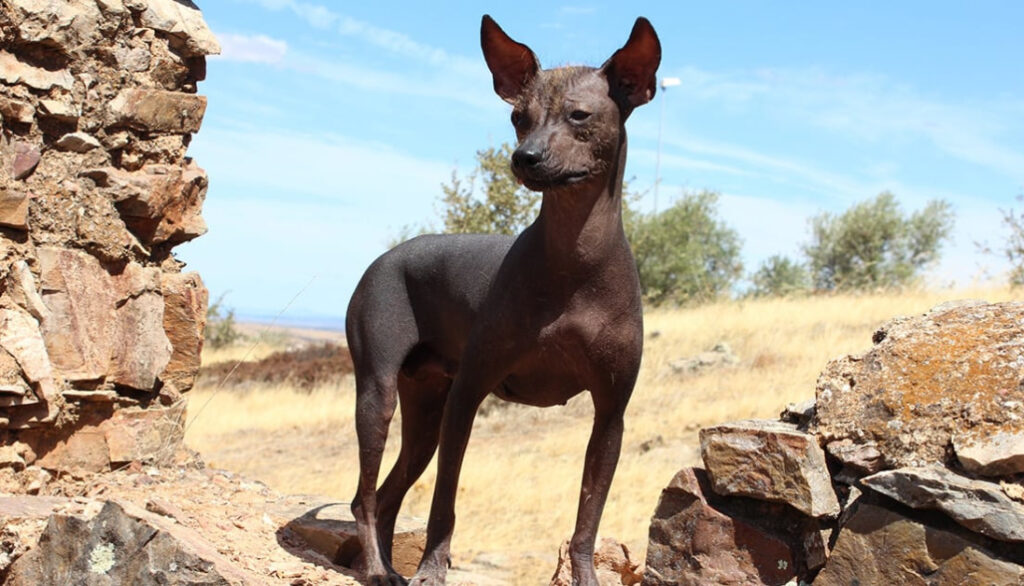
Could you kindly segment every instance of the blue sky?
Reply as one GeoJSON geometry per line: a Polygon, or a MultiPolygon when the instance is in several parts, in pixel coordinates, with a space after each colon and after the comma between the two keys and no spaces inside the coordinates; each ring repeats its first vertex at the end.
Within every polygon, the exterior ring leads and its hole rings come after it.
{"type": "Polygon", "coordinates": [[[1006,265],[976,253],[974,241],[1002,242],[999,208],[1011,208],[1024,188],[1024,40],[1024,3],[1016,2],[658,2],[556,4],[531,0],[498,4],[459,2],[331,2],[311,0],[210,0],[198,2],[224,53],[208,60],[208,74],[198,90],[210,98],[205,120],[188,151],[209,174],[211,183],[204,210],[210,233],[177,249],[189,269],[200,271],[214,297],[226,292],[225,304],[244,317],[274,316],[287,307],[283,320],[342,320],[350,294],[363,270],[404,226],[434,222],[440,183],[473,167],[475,150],[514,139],[506,105],[495,95],[479,49],[479,16],[489,12],[512,37],[532,47],[546,68],[572,63],[598,65],[625,42],[636,15],[650,18],[664,46],[660,74],[683,81],[634,113],[627,126],[631,138],[627,174],[634,188],[649,192],[642,205],[651,210],[659,131],[662,127],[660,209],[689,189],[719,190],[721,215],[744,239],[743,259],[749,271],[773,253],[796,255],[808,237],[807,218],[822,211],[839,211],[888,189],[909,212],[938,197],[951,202],[958,218],[954,238],[928,280],[935,285],[967,284],[983,275],[1000,276],[1006,265]]]}

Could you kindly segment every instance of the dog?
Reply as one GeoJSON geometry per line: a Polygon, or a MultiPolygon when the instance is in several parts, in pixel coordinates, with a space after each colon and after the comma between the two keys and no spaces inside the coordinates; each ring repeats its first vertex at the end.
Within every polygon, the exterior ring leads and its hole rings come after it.
{"type": "Polygon", "coordinates": [[[512,105],[511,121],[519,141],[511,159],[511,169],[522,185],[544,194],[537,219],[516,238],[494,235],[427,235],[408,240],[378,258],[366,271],[347,306],[346,331],[356,375],[356,421],[361,475],[352,508],[363,550],[360,565],[367,584],[392,586],[407,583],[390,565],[395,520],[405,494],[438,450],[438,474],[428,522],[426,547],[412,585],[443,585],[448,568],[458,478],[477,408],[489,393],[513,402],[543,407],[561,404],[586,389],[594,403],[594,422],[586,454],[576,524],[569,548],[574,585],[597,586],[592,554],[598,527],[621,448],[624,413],[635,383],[641,358],[643,333],[640,287],[636,266],[622,226],[622,188],[626,151],[625,122],[633,109],[653,99],[662,48],[649,21],[638,17],[627,42],[599,68],[575,66],[543,70],[531,49],[511,38],[486,14],[481,21],[481,44],[497,95],[512,105]],[[397,405],[402,412],[401,449],[396,464],[378,489],[377,482],[389,426],[397,405]]]}

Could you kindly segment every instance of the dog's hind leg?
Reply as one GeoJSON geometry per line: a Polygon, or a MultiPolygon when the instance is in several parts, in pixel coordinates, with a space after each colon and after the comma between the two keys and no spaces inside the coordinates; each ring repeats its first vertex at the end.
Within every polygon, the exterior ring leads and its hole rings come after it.
{"type": "Polygon", "coordinates": [[[352,508],[362,549],[358,567],[364,574],[366,584],[377,586],[399,586],[406,583],[393,569],[384,554],[386,550],[378,531],[379,506],[377,500],[377,483],[390,424],[398,402],[398,378],[404,360],[416,342],[415,321],[402,310],[403,305],[368,288],[364,290],[361,285],[349,306],[347,336],[355,370],[356,384],[355,422],[359,452],[359,481],[352,508]]]}
{"type": "Polygon", "coordinates": [[[414,372],[407,374],[404,369],[398,380],[399,403],[401,412],[401,448],[398,459],[377,493],[378,517],[378,532],[386,562],[392,563],[392,545],[395,525],[401,504],[407,492],[425,470],[437,448],[444,406],[451,383],[451,379],[438,359],[419,363],[414,372]]]}

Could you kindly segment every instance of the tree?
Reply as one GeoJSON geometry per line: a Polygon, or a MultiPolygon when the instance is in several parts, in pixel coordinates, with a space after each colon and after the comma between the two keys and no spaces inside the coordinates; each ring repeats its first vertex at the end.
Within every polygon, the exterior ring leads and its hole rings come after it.
{"type": "MultiPolygon", "coordinates": [[[[1005,257],[1010,265],[1009,279],[1011,286],[1016,287],[1024,286],[1024,213],[1019,213],[1011,208],[1006,210],[1000,209],[1003,224],[1009,233],[1002,249],[998,252],[983,244],[976,244],[981,251],[988,254],[996,254],[1005,257]]],[[[1024,194],[1016,196],[1017,201],[1024,203],[1024,194]]]]}
{"type": "Polygon", "coordinates": [[[815,288],[821,290],[863,290],[906,286],[918,278],[922,269],[938,259],[941,247],[951,233],[954,221],[950,205],[942,200],[931,201],[920,211],[906,217],[892,193],[884,192],[872,199],[856,204],[842,214],[834,215],[826,212],[811,218],[811,242],[804,246],[815,288]]]}
{"type": "Polygon", "coordinates": [[[782,255],[773,255],[764,261],[756,272],[751,275],[751,280],[753,284],[750,294],[756,297],[782,297],[804,292],[810,289],[810,276],[805,266],[782,255]]]}
{"type": "Polygon", "coordinates": [[[205,341],[212,349],[218,349],[230,346],[241,340],[244,336],[237,328],[235,320],[234,309],[225,309],[223,303],[226,292],[220,295],[217,300],[209,305],[206,313],[207,321],[204,334],[205,341]]]}
{"type": "Polygon", "coordinates": [[[476,152],[477,166],[464,180],[453,170],[451,183],[441,185],[442,195],[439,199],[442,206],[443,233],[491,233],[511,235],[517,234],[530,224],[536,216],[540,195],[521,186],[511,170],[510,161],[514,148],[506,142],[499,147],[492,147],[476,152]],[[476,188],[479,180],[483,199],[478,197],[476,188]]]}
{"type": "Polygon", "coordinates": [[[742,264],[740,260],[740,239],[737,233],[717,218],[718,193],[702,191],[686,194],[668,209],[655,214],[625,213],[626,229],[637,263],[642,291],[646,301],[654,305],[668,303],[683,304],[713,300],[728,292],[742,273],[742,264]]]}

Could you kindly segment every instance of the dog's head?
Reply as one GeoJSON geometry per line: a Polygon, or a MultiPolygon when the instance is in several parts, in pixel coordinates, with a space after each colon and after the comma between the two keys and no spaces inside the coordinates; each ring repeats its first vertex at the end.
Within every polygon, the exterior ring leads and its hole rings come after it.
{"type": "Polygon", "coordinates": [[[486,14],[481,25],[481,43],[486,62],[493,76],[495,92],[503,99],[513,105],[512,122],[517,135],[518,145],[512,157],[512,171],[528,188],[539,191],[558,189],[601,177],[609,168],[622,141],[624,122],[634,108],[651,101],[657,88],[656,75],[661,53],[660,43],[652,26],[645,18],[637,18],[627,43],[600,67],[564,67],[542,71],[535,55],[527,46],[512,39],[486,14]]]}

